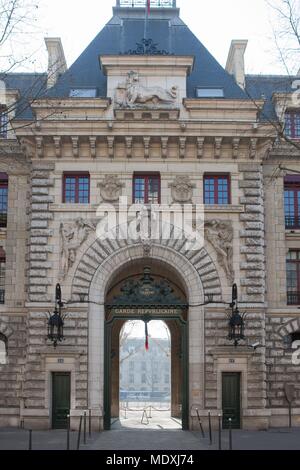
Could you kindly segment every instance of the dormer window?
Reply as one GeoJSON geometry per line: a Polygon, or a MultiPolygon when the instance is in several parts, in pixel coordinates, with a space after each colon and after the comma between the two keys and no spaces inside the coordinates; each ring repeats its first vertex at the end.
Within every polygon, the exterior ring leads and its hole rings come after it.
{"type": "Polygon", "coordinates": [[[196,90],[196,97],[199,98],[224,98],[224,89],[222,88],[211,88],[201,87],[197,87],[196,90]]]}
{"type": "Polygon", "coordinates": [[[285,135],[293,139],[300,139],[300,109],[296,109],[298,110],[290,110],[286,111],[285,116],[285,135]]]}
{"type": "Polygon", "coordinates": [[[97,89],[95,88],[71,88],[69,96],[72,98],[96,98],[97,96],[97,89]]]}

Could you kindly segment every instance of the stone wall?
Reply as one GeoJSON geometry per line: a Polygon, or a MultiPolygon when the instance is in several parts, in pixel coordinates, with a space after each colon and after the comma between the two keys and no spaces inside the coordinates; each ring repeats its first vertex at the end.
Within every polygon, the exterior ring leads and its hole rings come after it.
{"type": "Polygon", "coordinates": [[[8,339],[8,347],[7,364],[0,366],[0,426],[19,426],[20,405],[22,405],[23,391],[23,374],[26,361],[27,329],[26,315],[0,315],[0,330],[8,339]]]}
{"type": "Polygon", "coordinates": [[[266,353],[267,375],[267,403],[268,407],[277,408],[287,408],[287,403],[284,390],[286,384],[295,384],[295,397],[294,406],[300,408],[300,365],[293,365],[292,360],[292,355],[295,351],[288,340],[287,336],[294,331],[300,328],[300,321],[299,317],[283,316],[267,316],[266,323],[266,344],[267,348],[266,353]]]}
{"type": "Polygon", "coordinates": [[[87,312],[81,310],[68,307],[68,314],[64,331],[65,341],[59,344],[55,350],[50,343],[46,341],[46,334],[47,314],[46,310],[38,309],[33,310],[29,313],[28,326],[30,332],[25,373],[24,392],[26,411],[26,416],[34,415],[33,409],[46,410],[46,414],[44,419],[44,423],[48,428],[51,424],[51,416],[49,415],[51,407],[51,372],[65,370],[71,372],[71,409],[88,409],[88,379],[87,374],[88,370],[87,361],[88,335],[88,325],[87,312]]]}
{"type": "MultiPolygon", "coordinates": [[[[264,408],[266,404],[266,385],[265,348],[262,347],[256,350],[247,347],[246,343],[242,341],[237,349],[227,340],[228,332],[228,319],[224,313],[220,311],[215,313],[207,310],[205,316],[205,372],[206,376],[205,404],[207,409],[220,409],[221,404],[218,400],[219,385],[218,382],[218,372],[226,371],[230,371],[230,364],[234,364],[233,371],[238,372],[247,372],[247,380],[246,389],[242,390],[242,394],[244,398],[244,403],[243,410],[254,408],[264,408]],[[217,360],[218,356],[226,358],[228,367],[219,366],[217,360]],[[246,357],[245,367],[241,361],[240,370],[237,364],[239,364],[238,359],[246,357]]],[[[246,318],[246,326],[245,333],[248,345],[257,342],[264,346],[265,342],[265,317],[264,313],[256,313],[248,311],[246,318]]]]}

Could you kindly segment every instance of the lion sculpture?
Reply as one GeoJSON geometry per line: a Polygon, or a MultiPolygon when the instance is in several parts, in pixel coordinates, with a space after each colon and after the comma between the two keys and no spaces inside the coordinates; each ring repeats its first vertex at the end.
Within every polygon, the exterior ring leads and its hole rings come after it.
{"type": "Polygon", "coordinates": [[[126,93],[126,100],[125,104],[130,107],[136,104],[143,104],[152,101],[153,104],[157,104],[160,102],[167,103],[171,103],[177,98],[177,94],[178,90],[176,86],[173,86],[170,91],[164,89],[160,87],[145,87],[139,84],[139,74],[132,71],[128,73],[125,87],[126,93]]]}

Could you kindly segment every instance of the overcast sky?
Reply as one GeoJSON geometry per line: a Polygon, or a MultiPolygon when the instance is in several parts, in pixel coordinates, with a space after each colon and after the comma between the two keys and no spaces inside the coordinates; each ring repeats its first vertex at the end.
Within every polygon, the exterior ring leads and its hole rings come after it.
{"type": "MultiPolygon", "coordinates": [[[[181,10],[181,17],[193,32],[223,66],[225,66],[231,39],[249,39],[246,55],[246,69],[248,73],[280,73],[285,72],[279,62],[272,37],[271,18],[274,22],[274,15],[270,11],[265,0],[177,0],[177,4],[181,10]]],[[[86,0],[82,1],[58,0],[40,0],[40,7],[38,15],[38,22],[39,34],[35,35],[33,48],[40,51],[38,60],[35,66],[37,70],[46,67],[46,55],[43,43],[42,36],[60,36],[62,40],[68,65],[69,67],[112,16],[112,7],[116,4],[115,0],[86,0]]]]}

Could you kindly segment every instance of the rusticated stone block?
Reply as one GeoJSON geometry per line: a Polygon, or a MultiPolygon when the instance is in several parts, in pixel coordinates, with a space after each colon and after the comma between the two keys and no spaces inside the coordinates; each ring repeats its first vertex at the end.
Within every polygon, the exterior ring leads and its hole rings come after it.
{"type": "Polygon", "coordinates": [[[259,230],[263,231],[264,229],[264,224],[261,222],[246,222],[245,225],[246,230],[259,230]]]}
{"type": "Polygon", "coordinates": [[[258,197],[240,197],[240,204],[260,205],[262,206],[263,204],[263,199],[258,197]]]}
{"type": "Polygon", "coordinates": [[[239,181],[239,187],[240,189],[247,188],[261,188],[261,183],[260,181],[250,180],[245,180],[243,181],[239,181]]]}
{"type": "Polygon", "coordinates": [[[258,230],[254,231],[250,230],[240,230],[240,237],[243,238],[252,237],[257,238],[261,238],[263,236],[263,232],[258,230]]]}
{"type": "Polygon", "coordinates": [[[264,252],[264,250],[262,246],[247,246],[245,247],[241,247],[241,250],[240,250],[242,254],[263,254],[264,252]]]}
{"type": "Polygon", "coordinates": [[[248,246],[262,246],[263,242],[261,238],[246,238],[245,240],[245,244],[248,246]]]}
{"type": "Polygon", "coordinates": [[[29,288],[29,292],[35,294],[45,294],[47,291],[47,286],[43,286],[39,285],[40,286],[31,285],[29,288]]]}
{"type": "Polygon", "coordinates": [[[54,199],[52,196],[32,195],[32,202],[35,203],[53,203],[54,199]]]}
{"type": "Polygon", "coordinates": [[[36,187],[50,187],[54,186],[54,180],[52,179],[41,179],[33,178],[31,184],[36,187]]]}
{"type": "MultiPolygon", "coordinates": [[[[249,279],[247,278],[245,279],[241,279],[240,284],[241,282],[241,286],[261,286],[262,284],[262,279],[260,278],[253,278],[249,279]]],[[[256,291],[255,293],[257,293],[256,291]]],[[[247,291],[248,293],[248,290],[247,291]]]]}
{"type": "Polygon", "coordinates": [[[48,238],[46,237],[31,237],[30,241],[32,245],[47,245],[48,243],[48,238]]]}
{"type": "Polygon", "coordinates": [[[31,232],[31,236],[34,237],[48,237],[53,235],[53,230],[47,229],[32,229],[31,232]]]}
{"type": "Polygon", "coordinates": [[[33,187],[32,190],[32,195],[36,195],[47,196],[49,195],[49,188],[47,187],[33,187]]]}
{"type": "Polygon", "coordinates": [[[259,255],[253,254],[246,254],[246,258],[247,262],[264,262],[264,255],[257,254],[259,255]]]}
{"type": "Polygon", "coordinates": [[[31,207],[32,212],[37,211],[48,211],[48,206],[49,208],[48,204],[32,204],[31,207]]]}
{"type": "Polygon", "coordinates": [[[263,206],[261,205],[245,205],[245,211],[251,213],[263,213],[264,211],[263,206]]]}
{"type": "Polygon", "coordinates": [[[29,272],[29,276],[32,277],[36,277],[43,278],[47,276],[47,271],[44,269],[31,269],[29,272]]]}
{"type": "Polygon", "coordinates": [[[36,212],[38,213],[32,213],[31,218],[32,216],[32,220],[53,220],[54,217],[52,213],[36,212]]]}
{"type": "Polygon", "coordinates": [[[53,263],[51,262],[45,262],[37,261],[35,262],[31,261],[30,265],[31,269],[51,269],[53,267],[53,263]]]}
{"type": "Polygon", "coordinates": [[[264,217],[263,213],[259,213],[255,212],[256,213],[247,212],[245,213],[241,213],[239,217],[241,222],[260,222],[264,223],[264,217]]]}
{"type": "Polygon", "coordinates": [[[263,195],[263,193],[261,189],[255,188],[253,189],[249,188],[245,188],[244,191],[245,196],[256,197],[262,197],[263,195]]]}
{"type": "Polygon", "coordinates": [[[41,245],[31,245],[30,248],[31,253],[52,253],[53,251],[53,247],[48,245],[47,246],[41,245]]]}
{"type": "Polygon", "coordinates": [[[30,225],[31,229],[47,229],[48,225],[48,220],[42,220],[44,221],[38,220],[32,220],[30,225]]]}
{"type": "Polygon", "coordinates": [[[255,172],[255,171],[251,172],[245,172],[243,176],[244,176],[244,180],[260,180],[262,179],[262,175],[260,171],[255,172]]]}

